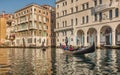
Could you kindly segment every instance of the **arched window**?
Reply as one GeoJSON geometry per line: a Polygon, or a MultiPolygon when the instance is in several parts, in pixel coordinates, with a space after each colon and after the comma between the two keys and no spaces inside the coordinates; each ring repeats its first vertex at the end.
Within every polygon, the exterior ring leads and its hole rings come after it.
{"type": "Polygon", "coordinates": [[[119,9],[117,7],[115,10],[115,17],[118,17],[119,15],[119,9]]]}

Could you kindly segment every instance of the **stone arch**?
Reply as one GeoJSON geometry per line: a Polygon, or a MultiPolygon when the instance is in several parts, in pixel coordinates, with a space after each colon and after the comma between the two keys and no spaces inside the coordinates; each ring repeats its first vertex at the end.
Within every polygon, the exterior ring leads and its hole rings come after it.
{"type": "Polygon", "coordinates": [[[89,43],[91,45],[93,42],[93,40],[96,44],[97,42],[97,30],[94,28],[89,28],[87,32],[87,43],[89,43]]]}
{"type": "Polygon", "coordinates": [[[82,46],[84,45],[84,31],[82,30],[78,30],[77,32],[76,43],[77,45],[82,46]]]}
{"type": "Polygon", "coordinates": [[[100,44],[105,45],[112,45],[112,28],[109,26],[103,26],[100,30],[100,44]]]}

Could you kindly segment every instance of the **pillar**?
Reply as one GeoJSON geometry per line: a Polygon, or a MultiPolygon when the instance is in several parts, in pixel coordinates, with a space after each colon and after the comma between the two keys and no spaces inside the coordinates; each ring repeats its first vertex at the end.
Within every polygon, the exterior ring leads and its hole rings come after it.
{"type": "Polygon", "coordinates": [[[97,33],[97,47],[100,47],[100,35],[101,35],[99,30],[97,33]]]}
{"type": "Polygon", "coordinates": [[[115,30],[113,30],[112,33],[112,46],[113,46],[117,45],[114,43],[116,42],[115,39],[116,41],[115,35],[116,37],[115,30]]]}
{"type": "Polygon", "coordinates": [[[88,46],[87,41],[87,31],[85,31],[85,36],[84,34],[85,40],[84,38],[85,43],[84,41],[84,46],[88,46]]]}

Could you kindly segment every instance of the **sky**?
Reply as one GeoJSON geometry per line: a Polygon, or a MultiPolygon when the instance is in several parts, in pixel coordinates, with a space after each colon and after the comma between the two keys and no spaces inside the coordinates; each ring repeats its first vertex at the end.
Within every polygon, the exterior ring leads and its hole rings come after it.
{"type": "Polygon", "coordinates": [[[0,13],[1,15],[2,11],[5,11],[5,13],[13,13],[18,10],[25,7],[27,5],[32,3],[36,3],[40,5],[42,5],[47,4],[52,6],[55,7],[55,4],[56,0],[0,0],[0,13]]]}

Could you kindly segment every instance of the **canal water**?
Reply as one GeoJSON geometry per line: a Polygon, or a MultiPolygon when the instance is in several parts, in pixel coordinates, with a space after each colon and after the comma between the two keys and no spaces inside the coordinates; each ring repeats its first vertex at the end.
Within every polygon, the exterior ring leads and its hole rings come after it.
{"type": "Polygon", "coordinates": [[[69,54],[65,54],[63,50],[58,48],[57,49],[53,48],[49,48],[44,51],[42,49],[34,48],[25,48],[27,49],[19,48],[0,48],[0,75],[120,75],[120,49],[117,50],[113,49],[97,49],[94,53],[90,53],[85,55],[73,56],[69,54]]]}

